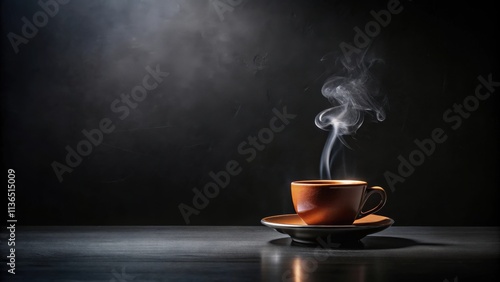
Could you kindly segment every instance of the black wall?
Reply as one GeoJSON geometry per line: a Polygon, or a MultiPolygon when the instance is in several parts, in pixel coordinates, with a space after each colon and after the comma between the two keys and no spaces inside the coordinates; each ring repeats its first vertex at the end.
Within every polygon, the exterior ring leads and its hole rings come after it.
{"type": "MultiPolygon", "coordinates": [[[[229,162],[236,161],[240,172],[197,214],[190,217],[190,224],[257,225],[263,216],[293,212],[288,184],[295,179],[318,179],[320,155],[328,133],[314,126],[315,115],[331,105],[319,92],[325,79],[340,69],[338,63],[343,54],[339,46],[342,42],[354,44],[355,26],[363,29],[374,18],[369,12],[387,9],[387,1],[214,1],[73,1],[58,5],[58,10],[38,32],[15,50],[9,38],[10,32],[22,36],[23,16],[32,23],[34,14],[43,10],[36,1],[2,1],[1,103],[2,107],[2,162],[5,180],[8,167],[16,171],[16,208],[20,225],[138,224],[185,225],[178,204],[193,205],[193,188],[201,189],[212,180],[209,173],[224,170],[229,162]],[[76,149],[79,142],[86,139],[81,130],[94,130],[106,117],[115,130],[104,134],[101,142],[59,181],[52,166],[56,162],[66,166],[66,146],[76,149]],[[134,108],[111,110],[113,101],[142,83],[148,67],[170,73],[134,108]],[[269,126],[276,112],[285,109],[295,117],[252,155],[249,145],[241,145],[244,153],[238,151],[239,145],[269,126]]],[[[498,87],[473,110],[464,114],[453,113],[444,121],[443,113],[466,98],[472,103],[479,76],[500,82],[498,63],[498,17],[493,6],[472,2],[468,4],[439,4],[432,1],[401,1],[402,10],[373,38],[366,55],[385,61],[373,71],[388,99],[387,119],[381,123],[365,122],[356,135],[347,139],[353,149],[340,154],[333,169],[335,178],[358,178],[385,187],[388,192],[388,203],[380,213],[394,218],[399,225],[497,225],[498,181],[498,87]],[[430,138],[435,128],[441,128],[447,137],[404,181],[389,185],[386,178],[388,172],[398,174],[399,156],[406,158],[419,147],[413,141],[430,138]]]]}

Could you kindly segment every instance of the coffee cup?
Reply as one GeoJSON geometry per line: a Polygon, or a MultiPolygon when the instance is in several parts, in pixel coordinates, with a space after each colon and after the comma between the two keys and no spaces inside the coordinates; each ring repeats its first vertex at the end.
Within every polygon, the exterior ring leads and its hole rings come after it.
{"type": "Polygon", "coordinates": [[[379,211],[385,205],[386,199],[386,193],[384,189],[378,186],[368,187],[366,181],[352,180],[303,180],[291,182],[291,191],[294,208],[300,218],[308,225],[350,225],[357,219],[379,211]],[[362,210],[369,197],[375,194],[380,194],[380,201],[376,206],[366,211],[362,210]]]}

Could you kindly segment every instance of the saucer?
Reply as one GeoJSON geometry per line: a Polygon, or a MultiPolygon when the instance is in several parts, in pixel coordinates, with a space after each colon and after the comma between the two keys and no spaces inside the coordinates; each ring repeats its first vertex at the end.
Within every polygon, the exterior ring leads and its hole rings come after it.
{"type": "Polygon", "coordinates": [[[394,219],[378,215],[372,214],[354,221],[352,225],[308,225],[296,214],[285,214],[267,217],[262,219],[261,223],[266,226],[272,228],[281,233],[289,235],[295,242],[306,244],[318,244],[318,239],[326,240],[331,243],[340,243],[353,241],[357,241],[368,235],[381,231],[389,227],[394,223],[394,219]]]}

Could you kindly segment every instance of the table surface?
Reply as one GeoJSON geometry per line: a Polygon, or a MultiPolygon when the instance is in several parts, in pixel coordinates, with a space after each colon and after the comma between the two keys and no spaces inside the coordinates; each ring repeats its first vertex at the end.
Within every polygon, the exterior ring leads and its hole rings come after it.
{"type": "Polygon", "coordinates": [[[364,238],[359,245],[322,247],[292,244],[290,237],[263,226],[235,226],[103,227],[96,226],[60,227],[18,227],[16,231],[16,275],[9,274],[6,267],[7,235],[3,231],[1,243],[2,271],[0,277],[2,281],[176,281],[434,281],[438,282],[477,281],[498,281],[500,253],[499,227],[393,227],[364,238]]]}

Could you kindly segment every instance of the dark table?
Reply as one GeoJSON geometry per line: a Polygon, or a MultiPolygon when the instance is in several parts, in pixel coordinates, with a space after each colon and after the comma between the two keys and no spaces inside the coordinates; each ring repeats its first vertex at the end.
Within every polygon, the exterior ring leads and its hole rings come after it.
{"type": "Polygon", "coordinates": [[[210,281],[434,281],[438,282],[473,281],[487,282],[498,281],[500,252],[499,227],[392,227],[380,233],[362,239],[361,244],[333,245],[329,248],[293,244],[287,236],[265,227],[212,226],[166,227],[107,227],[87,226],[83,227],[18,227],[16,231],[16,275],[8,275],[6,264],[7,245],[5,232],[2,232],[2,272],[0,276],[2,281],[210,281]]]}

